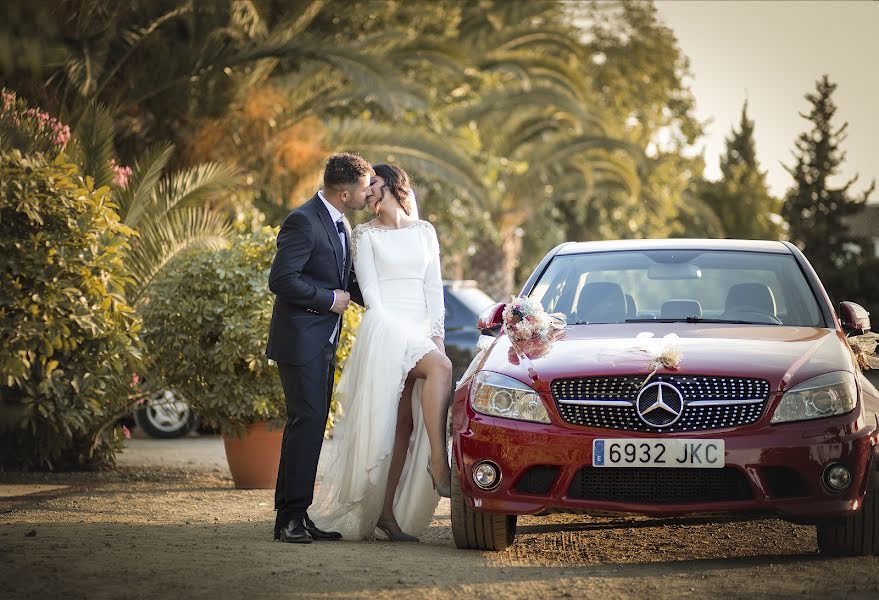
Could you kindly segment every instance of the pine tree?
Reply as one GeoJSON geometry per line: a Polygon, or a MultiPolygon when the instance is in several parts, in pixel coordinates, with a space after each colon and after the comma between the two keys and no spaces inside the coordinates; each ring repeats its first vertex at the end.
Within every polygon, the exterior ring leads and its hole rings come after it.
{"type": "Polygon", "coordinates": [[[863,194],[854,197],[849,191],[857,178],[857,174],[840,187],[832,187],[830,180],[839,172],[846,153],[839,148],[846,136],[847,122],[835,130],[831,122],[837,109],[832,99],[832,95],[837,86],[825,74],[816,84],[816,92],[805,95],[812,107],[809,113],[800,115],[812,122],[812,129],[799,135],[796,142],[795,165],[786,168],[794,180],[794,185],[787,193],[782,214],[789,224],[790,239],[805,253],[827,286],[838,292],[844,291],[845,281],[836,281],[834,275],[853,263],[857,257],[857,248],[864,242],[852,235],[846,223],[846,217],[859,213],[875,186],[875,180],[863,194]]]}
{"type": "Polygon", "coordinates": [[[715,213],[727,238],[754,239],[778,239],[781,234],[780,219],[778,215],[781,202],[770,194],[766,182],[766,172],[759,169],[754,141],[754,121],[747,116],[747,100],[743,106],[738,131],[734,127],[726,141],[726,151],[720,160],[722,178],[716,182],[703,181],[696,186],[696,193],[715,213]]]}

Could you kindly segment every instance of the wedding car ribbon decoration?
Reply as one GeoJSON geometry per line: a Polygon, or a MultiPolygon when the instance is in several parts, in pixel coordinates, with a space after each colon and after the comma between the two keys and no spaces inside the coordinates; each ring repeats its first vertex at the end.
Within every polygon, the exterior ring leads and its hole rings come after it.
{"type": "Polygon", "coordinates": [[[680,345],[680,339],[674,332],[661,338],[656,338],[652,332],[641,332],[631,341],[625,341],[618,347],[609,347],[598,355],[598,361],[612,364],[633,363],[650,372],[640,386],[646,385],[649,381],[661,368],[678,369],[683,357],[680,345]]]}
{"type": "Polygon", "coordinates": [[[877,346],[879,342],[879,334],[870,332],[861,335],[848,337],[847,341],[861,369],[879,369],[879,358],[875,354],[877,346]]]}

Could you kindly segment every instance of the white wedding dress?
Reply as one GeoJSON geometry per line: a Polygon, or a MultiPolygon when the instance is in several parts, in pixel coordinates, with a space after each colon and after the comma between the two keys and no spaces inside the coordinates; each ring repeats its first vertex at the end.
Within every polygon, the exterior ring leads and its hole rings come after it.
{"type": "MultiPolygon", "coordinates": [[[[371,539],[382,509],[395,435],[398,406],[407,375],[421,358],[436,348],[430,336],[444,336],[444,307],[438,243],[434,227],[426,221],[416,221],[414,225],[394,230],[378,229],[367,224],[357,226],[352,232],[353,266],[367,308],[336,389],[339,412],[334,429],[332,442],[324,445],[318,471],[322,476],[309,515],[321,529],[341,532],[345,539],[371,539]]],[[[405,463],[394,501],[394,514],[403,532],[418,536],[427,529],[439,500],[426,469],[430,455],[428,438],[422,419],[421,402],[422,380],[417,380],[412,396],[413,430],[405,463]]]]}

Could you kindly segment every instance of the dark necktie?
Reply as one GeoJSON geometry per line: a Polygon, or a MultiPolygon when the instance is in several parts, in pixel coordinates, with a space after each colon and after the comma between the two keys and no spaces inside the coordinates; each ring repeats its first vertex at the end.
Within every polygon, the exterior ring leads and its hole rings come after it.
{"type": "Polygon", "coordinates": [[[342,246],[343,251],[342,258],[343,268],[346,263],[346,231],[344,226],[343,219],[340,218],[339,220],[335,222],[342,246]]]}

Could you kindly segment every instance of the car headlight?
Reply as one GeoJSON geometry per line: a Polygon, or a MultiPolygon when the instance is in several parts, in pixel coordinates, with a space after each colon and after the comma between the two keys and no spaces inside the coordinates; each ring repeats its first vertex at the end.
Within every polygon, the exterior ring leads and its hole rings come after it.
{"type": "Polygon", "coordinates": [[[537,393],[527,385],[513,378],[491,372],[481,371],[475,376],[470,393],[470,403],[473,409],[477,412],[488,415],[533,422],[550,423],[550,419],[544,404],[537,393]]]}
{"type": "Polygon", "coordinates": [[[855,408],[857,400],[857,391],[856,382],[852,373],[840,371],[825,374],[804,381],[785,392],[771,419],[771,423],[777,423],[815,419],[847,413],[855,408]]]}

